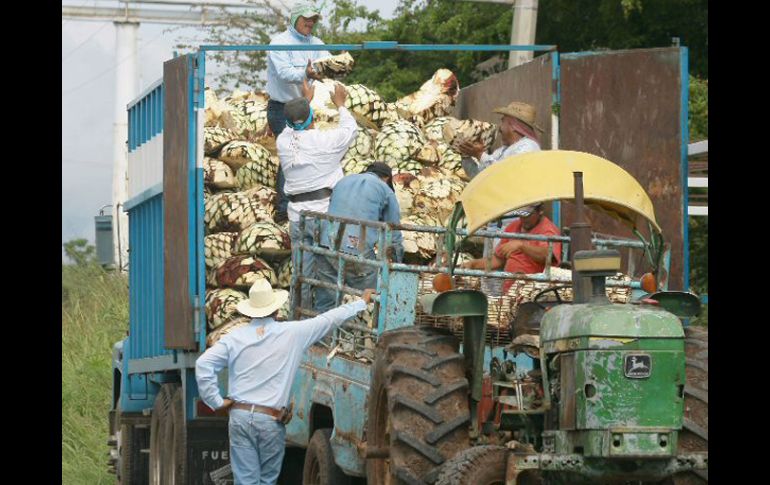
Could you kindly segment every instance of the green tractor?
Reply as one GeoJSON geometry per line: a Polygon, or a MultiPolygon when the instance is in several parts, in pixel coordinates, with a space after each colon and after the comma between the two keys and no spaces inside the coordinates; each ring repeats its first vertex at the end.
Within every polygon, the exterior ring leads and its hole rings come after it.
{"type": "MultiPolygon", "coordinates": [[[[460,484],[707,483],[707,333],[683,325],[680,319],[695,316],[700,310],[698,298],[689,293],[664,291],[645,282],[645,294],[626,304],[611,303],[606,296],[606,279],[621,270],[620,252],[603,243],[604,249],[592,250],[591,226],[585,222],[584,206],[595,208],[632,226],[653,266],[653,278],[662,274],[663,246],[651,201],[637,181],[618,166],[601,158],[580,152],[552,151],[514,157],[486,169],[467,186],[449,224],[445,241],[449,278],[495,274],[456,268],[458,249],[466,238],[513,209],[548,200],[573,200],[577,211],[569,235],[572,302],[561,302],[559,286],[549,287],[520,309],[509,328],[514,338],[505,349],[505,356],[523,353],[532,357],[532,369],[522,374],[511,360],[495,357],[485,366],[488,301],[484,292],[456,287],[454,278],[450,290],[421,296],[422,311],[434,317],[463,318],[462,352],[466,369],[469,419],[468,447],[456,443],[452,458],[436,469],[438,485],[460,484]],[[645,222],[650,230],[648,243],[638,229],[645,222]]],[[[616,246],[624,247],[631,240],[615,239],[616,246]]],[[[511,277],[510,273],[498,273],[497,277],[511,277]]],[[[455,398],[453,406],[466,406],[455,398]]],[[[387,347],[388,338],[379,343],[387,347]]]]}

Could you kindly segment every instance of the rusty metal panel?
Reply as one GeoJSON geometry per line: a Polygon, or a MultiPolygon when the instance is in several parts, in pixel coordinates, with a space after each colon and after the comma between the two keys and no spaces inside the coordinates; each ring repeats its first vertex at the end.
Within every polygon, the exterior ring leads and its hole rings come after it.
{"type": "MultiPolygon", "coordinates": [[[[671,244],[672,256],[669,283],[671,289],[681,289],[683,285],[683,200],[682,175],[681,79],[680,48],[651,49],[567,54],[561,56],[560,149],[584,151],[603,157],[621,166],[638,180],[652,199],[657,220],[662,228],[665,240],[671,244]]],[[[595,232],[633,237],[630,230],[605,215],[589,210],[589,220],[595,232]]],[[[562,206],[562,226],[568,226],[574,218],[574,205],[565,202],[562,206]]],[[[650,268],[646,263],[637,259],[634,263],[636,276],[650,268]]],[[[628,268],[628,252],[623,250],[623,267],[628,268]]]]}
{"type": "MultiPolygon", "coordinates": [[[[553,81],[552,62],[550,54],[538,56],[529,62],[490,77],[482,81],[461,89],[453,115],[460,119],[475,119],[498,124],[502,115],[493,113],[493,109],[507,104],[513,101],[519,101],[531,104],[536,110],[536,124],[543,129],[545,133],[538,133],[542,149],[551,149],[551,112],[553,81]]],[[[500,147],[499,132],[494,147],[500,147]]]]}
{"type": "Polygon", "coordinates": [[[190,145],[189,140],[191,113],[191,88],[192,64],[190,56],[181,56],[164,63],[164,83],[165,89],[164,112],[163,165],[164,271],[165,347],[176,349],[196,349],[193,327],[193,311],[190,294],[190,257],[189,236],[191,228],[189,218],[189,173],[190,145]]]}

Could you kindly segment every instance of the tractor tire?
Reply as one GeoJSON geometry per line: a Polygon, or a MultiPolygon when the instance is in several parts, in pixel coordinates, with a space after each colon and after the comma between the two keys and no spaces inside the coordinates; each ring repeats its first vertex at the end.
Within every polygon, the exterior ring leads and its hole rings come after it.
{"type": "Polygon", "coordinates": [[[179,384],[164,384],[156,397],[151,415],[150,438],[149,481],[151,485],[166,485],[168,461],[168,442],[171,438],[166,435],[167,426],[166,425],[167,421],[171,419],[171,409],[174,393],[179,384]]]}
{"type": "Polygon", "coordinates": [[[301,484],[306,485],[347,485],[350,481],[349,477],[342,472],[335,462],[333,453],[330,442],[331,434],[331,429],[326,428],[316,430],[310,440],[306,451],[301,484]]]}
{"type": "Polygon", "coordinates": [[[433,483],[437,477],[440,465],[461,451],[470,447],[469,428],[470,424],[469,397],[469,385],[465,372],[464,356],[458,352],[459,342],[449,331],[433,327],[413,326],[386,332],[380,337],[375,355],[372,383],[368,400],[367,433],[367,480],[370,485],[378,485],[396,483],[416,484],[433,483]]]}
{"type": "MultiPolygon", "coordinates": [[[[702,451],[708,451],[708,327],[689,326],[684,328],[685,334],[686,371],[685,402],[683,428],[679,435],[678,452],[683,453],[702,451]]],[[[708,470],[696,470],[692,472],[675,476],[672,481],[677,485],[702,485],[708,483],[708,470]]]]}

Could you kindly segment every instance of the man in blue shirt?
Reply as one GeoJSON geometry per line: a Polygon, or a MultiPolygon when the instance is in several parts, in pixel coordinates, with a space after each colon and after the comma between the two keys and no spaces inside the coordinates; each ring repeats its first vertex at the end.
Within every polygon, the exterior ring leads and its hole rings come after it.
{"type": "MultiPolygon", "coordinates": [[[[284,114],[284,105],[290,100],[301,97],[303,81],[310,79],[321,79],[311,66],[312,62],[320,58],[330,56],[329,51],[267,51],[267,92],[269,96],[268,107],[268,123],[277,139],[287,124],[284,114]]],[[[270,45],[324,45],[323,41],[312,35],[313,28],[320,18],[320,13],[313,3],[300,1],[295,4],[290,15],[290,24],[287,30],[271,39],[270,45]]],[[[277,180],[277,190],[278,194],[276,222],[280,223],[286,221],[288,200],[284,193],[284,174],[280,165],[277,180]]]]}
{"type": "Polygon", "coordinates": [[[314,318],[300,321],[279,322],[275,321],[278,311],[289,298],[286,290],[274,290],[266,280],[260,279],[250,289],[248,299],[238,303],[237,311],[254,319],[248,324],[237,328],[225,335],[199,357],[196,363],[196,377],[199,394],[206,405],[213,409],[229,409],[229,431],[231,464],[236,484],[245,485],[275,484],[279,475],[285,449],[285,424],[291,415],[285,410],[289,403],[289,394],[303,354],[307,349],[345,321],[367,307],[374,289],[366,289],[362,299],[336,308],[314,318]],[[220,394],[216,375],[228,367],[228,398],[223,398],[220,394]]]}
{"type": "MultiPolygon", "coordinates": [[[[400,208],[393,188],[391,167],[382,162],[373,162],[364,173],[347,175],[338,182],[333,191],[328,211],[329,215],[343,217],[400,224],[400,208]]],[[[347,224],[343,233],[339,250],[352,255],[362,255],[368,259],[375,259],[375,245],[379,242],[380,231],[369,226],[366,231],[366,241],[361,241],[361,227],[356,224],[347,224]]],[[[349,262],[345,262],[344,284],[360,290],[376,287],[378,267],[349,262]]],[[[316,257],[316,272],[321,281],[337,284],[338,262],[336,257],[316,257]]],[[[339,226],[338,222],[318,221],[321,225],[321,244],[336,251],[334,242],[339,226]]],[[[316,288],[316,311],[323,312],[335,306],[335,291],[324,288],[316,288]]],[[[403,261],[403,239],[400,231],[393,231],[390,259],[396,262],[403,261]]]]}

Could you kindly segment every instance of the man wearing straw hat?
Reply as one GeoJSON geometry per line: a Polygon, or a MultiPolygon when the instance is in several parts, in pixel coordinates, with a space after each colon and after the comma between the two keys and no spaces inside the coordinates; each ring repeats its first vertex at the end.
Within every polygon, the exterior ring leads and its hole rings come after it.
{"type": "Polygon", "coordinates": [[[486,154],[484,144],[480,142],[473,143],[468,141],[462,143],[458,148],[464,156],[462,161],[465,172],[471,178],[489,166],[510,156],[523,153],[541,151],[539,139],[535,130],[544,131],[535,123],[536,111],[534,107],[526,103],[514,101],[505,106],[494,109],[493,112],[503,115],[499,126],[502,141],[502,145],[491,154],[486,154]],[[469,157],[474,157],[480,161],[477,163],[469,157]]]}
{"type": "Polygon", "coordinates": [[[286,290],[273,290],[269,282],[261,278],[250,287],[249,298],[236,305],[238,312],[254,319],[248,324],[237,328],[225,335],[199,357],[196,363],[196,377],[199,393],[204,403],[214,410],[229,409],[229,431],[231,464],[236,484],[275,484],[280,473],[285,447],[285,424],[291,419],[291,409],[287,409],[290,391],[303,354],[309,347],[321,339],[331,330],[364,309],[371,300],[374,289],[366,289],[361,300],[346,304],[310,319],[300,321],[280,322],[275,321],[278,311],[289,298],[286,290]],[[224,398],[219,393],[217,373],[228,367],[228,397],[224,398]]]}
{"type": "MultiPolygon", "coordinates": [[[[499,127],[502,145],[491,154],[485,153],[485,145],[481,142],[473,143],[466,141],[458,147],[463,155],[462,166],[467,175],[471,179],[486,168],[512,155],[540,151],[540,143],[536,131],[544,132],[535,122],[536,112],[534,107],[526,103],[515,101],[505,106],[492,110],[502,115],[499,127]],[[474,159],[469,157],[478,158],[478,164],[474,159]]],[[[502,288],[502,280],[483,278],[482,285],[485,292],[492,295],[500,295],[502,288]]],[[[499,244],[500,240],[484,239],[484,259],[488,258],[492,253],[493,248],[499,244]]],[[[502,220],[502,227],[507,227],[516,217],[507,217],[502,220]]],[[[490,223],[487,230],[500,230],[496,223],[490,223]]]]}

